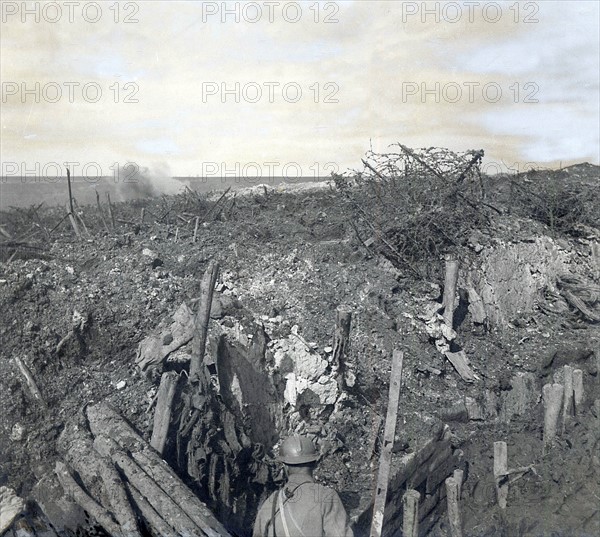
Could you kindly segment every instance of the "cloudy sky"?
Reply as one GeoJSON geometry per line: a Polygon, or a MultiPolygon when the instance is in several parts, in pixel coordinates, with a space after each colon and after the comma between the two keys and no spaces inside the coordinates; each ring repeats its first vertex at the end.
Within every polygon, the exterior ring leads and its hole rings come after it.
{"type": "Polygon", "coordinates": [[[3,2],[1,31],[2,127],[1,156],[4,175],[21,166],[51,170],[51,162],[79,162],[110,176],[112,166],[133,162],[165,175],[186,176],[237,173],[272,175],[325,175],[335,169],[359,168],[360,159],[370,147],[381,152],[397,141],[412,147],[444,146],[455,150],[484,149],[489,168],[564,165],[582,161],[599,162],[599,3],[595,1],[467,2],[340,1],[336,2],[197,2],[193,1],[3,2]]]}

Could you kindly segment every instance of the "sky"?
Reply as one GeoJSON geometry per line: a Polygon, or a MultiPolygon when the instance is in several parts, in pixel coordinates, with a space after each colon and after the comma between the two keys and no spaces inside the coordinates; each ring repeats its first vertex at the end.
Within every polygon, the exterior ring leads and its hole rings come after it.
{"type": "Polygon", "coordinates": [[[0,157],[3,176],[24,172],[55,176],[59,165],[69,162],[75,174],[108,175],[144,168],[168,181],[171,176],[261,175],[320,176],[362,167],[360,160],[369,149],[383,153],[399,142],[410,147],[445,147],[457,151],[484,149],[486,171],[522,171],[528,167],[557,167],[585,161],[599,164],[599,5],[597,1],[479,2],[415,2],[366,0],[329,2],[199,2],[194,1],[2,2],[0,75],[2,82],[0,157]]]}

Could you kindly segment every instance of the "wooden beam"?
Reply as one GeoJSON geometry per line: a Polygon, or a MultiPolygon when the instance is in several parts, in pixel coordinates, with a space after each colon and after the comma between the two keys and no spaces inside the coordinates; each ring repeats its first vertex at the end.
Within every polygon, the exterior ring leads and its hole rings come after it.
{"type": "Polygon", "coordinates": [[[401,384],[403,361],[403,352],[398,350],[393,350],[392,365],[390,380],[388,404],[384,436],[384,440],[381,452],[375,496],[373,511],[373,517],[370,534],[370,537],[380,537],[382,532],[391,463],[392,450],[394,443],[399,399],[401,384]]]}
{"type": "Polygon", "coordinates": [[[179,376],[175,371],[162,373],[158,394],[157,404],[154,416],[154,421],[152,435],[150,444],[159,454],[163,454],[167,439],[171,420],[171,414],[173,401],[175,394],[179,376]]]}
{"type": "Polygon", "coordinates": [[[195,330],[192,342],[192,350],[189,379],[193,382],[200,382],[202,376],[201,371],[205,349],[213,295],[216,282],[219,270],[219,265],[216,261],[211,261],[202,279],[201,286],[200,300],[195,320],[195,330]]]}

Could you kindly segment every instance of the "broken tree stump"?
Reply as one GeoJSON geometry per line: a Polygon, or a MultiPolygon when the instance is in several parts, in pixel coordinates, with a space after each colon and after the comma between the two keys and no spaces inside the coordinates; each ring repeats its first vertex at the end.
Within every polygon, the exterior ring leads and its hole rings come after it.
{"type": "Polygon", "coordinates": [[[201,284],[200,300],[197,313],[195,319],[195,325],[194,336],[192,340],[192,351],[189,377],[191,382],[199,383],[203,377],[201,370],[205,349],[213,295],[216,282],[219,270],[219,265],[216,261],[211,261],[204,274],[201,284]]]}
{"type": "Polygon", "coordinates": [[[582,369],[574,369],[572,374],[573,380],[573,388],[574,410],[575,414],[580,414],[582,405],[584,398],[583,375],[582,369]]]}
{"type": "Polygon", "coordinates": [[[403,537],[419,537],[419,507],[420,493],[414,489],[410,489],[403,495],[403,537]]]}
{"type": "Polygon", "coordinates": [[[171,420],[171,411],[179,376],[176,372],[171,371],[162,374],[158,392],[157,405],[155,411],[153,429],[150,444],[158,453],[162,455],[165,447],[171,420]]]}
{"type": "Polygon", "coordinates": [[[497,498],[498,504],[501,509],[506,509],[507,505],[508,489],[508,483],[506,477],[508,471],[507,452],[507,442],[499,441],[494,443],[494,460],[493,469],[496,487],[497,498]]]}
{"type": "Polygon", "coordinates": [[[558,420],[562,406],[564,390],[562,384],[547,384],[543,386],[544,425],[543,439],[544,443],[544,450],[547,451],[553,444],[557,429],[558,420]]]}
{"type": "Polygon", "coordinates": [[[449,520],[450,533],[452,537],[462,537],[462,519],[460,511],[459,498],[459,487],[454,477],[448,477],[445,481],[447,500],[448,522],[449,520]]]}
{"type": "Polygon", "coordinates": [[[39,390],[31,372],[24,362],[22,361],[20,357],[16,356],[15,355],[14,359],[21,373],[25,379],[26,383],[31,394],[35,400],[39,402],[41,406],[45,409],[48,407],[40,391],[39,390]]]}
{"type": "Polygon", "coordinates": [[[392,367],[390,378],[389,394],[386,419],[384,433],[384,439],[381,451],[373,512],[373,518],[370,533],[370,537],[381,537],[391,464],[392,450],[394,443],[403,365],[403,352],[398,350],[393,350],[392,367]]]}
{"type": "Polygon", "coordinates": [[[185,507],[186,513],[204,532],[208,537],[230,537],[229,533],[225,528],[214,516],[205,504],[185,485],[174,471],[142,437],[114,410],[103,402],[87,407],[86,412],[91,430],[94,435],[107,435],[129,451],[133,460],[155,482],[160,484],[160,488],[177,504],[185,507]]]}
{"type": "Polygon", "coordinates": [[[123,534],[119,525],[113,518],[108,511],[86,493],[76,481],[73,476],[64,463],[57,462],[55,468],[55,472],[64,491],[71,498],[86,511],[112,536],[118,536],[123,534]]]}
{"type": "Polygon", "coordinates": [[[443,315],[445,322],[449,327],[453,328],[453,317],[455,308],[456,290],[458,279],[459,263],[457,259],[450,255],[446,256],[445,277],[443,299],[443,304],[444,310],[443,315]]]}

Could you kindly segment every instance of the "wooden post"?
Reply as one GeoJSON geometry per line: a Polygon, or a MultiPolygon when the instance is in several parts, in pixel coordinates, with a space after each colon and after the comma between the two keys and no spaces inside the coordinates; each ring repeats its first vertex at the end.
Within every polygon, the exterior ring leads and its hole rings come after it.
{"type": "Polygon", "coordinates": [[[69,205],[66,206],[66,207],[69,220],[77,237],[81,239],[81,234],[76,220],[74,214],[74,213],[69,210],[69,205]]]}
{"type": "Polygon", "coordinates": [[[199,305],[195,320],[195,330],[192,342],[192,352],[190,366],[190,373],[189,377],[192,382],[200,382],[202,365],[206,344],[207,333],[213,294],[219,270],[219,265],[216,261],[211,261],[202,279],[199,305]]]}
{"type": "Polygon", "coordinates": [[[111,222],[111,226],[114,231],[115,227],[115,219],[110,198],[110,194],[106,191],[106,198],[107,200],[109,217],[111,222]]]}
{"type": "Polygon", "coordinates": [[[197,240],[197,235],[200,219],[199,215],[198,217],[197,215],[195,218],[195,223],[193,237],[193,242],[195,243],[197,240]]]}
{"type": "Polygon", "coordinates": [[[141,211],[140,220],[140,224],[141,226],[144,222],[145,214],[145,208],[142,208],[141,211]]]}
{"type": "Polygon", "coordinates": [[[67,176],[68,189],[69,199],[69,211],[72,215],[74,212],[74,210],[72,192],[71,186],[70,171],[68,167],[66,168],[67,176]]]}
{"type": "Polygon", "coordinates": [[[496,487],[498,505],[502,509],[506,509],[507,505],[508,488],[507,471],[508,473],[507,450],[507,442],[499,441],[494,443],[494,460],[493,469],[496,487]]]}
{"type": "Polygon", "coordinates": [[[566,364],[563,369],[564,397],[561,429],[561,433],[564,433],[565,427],[569,417],[574,410],[574,405],[573,374],[573,368],[566,364]]]}
{"type": "Polygon", "coordinates": [[[573,388],[574,408],[575,414],[579,414],[581,411],[581,407],[583,402],[584,396],[583,377],[583,373],[581,369],[575,369],[572,374],[573,378],[573,388]]]}
{"type": "Polygon", "coordinates": [[[544,425],[544,431],[543,435],[544,443],[544,450],[547,451],[553,444],[556,433],[558,420],[562,406],[564,390],[562,384],[547,384],[543,386],[544,425]]]}
{"type": "Polygon", "coordinates": [[[459,264],[458,260],[451,255],[446,256],[445,277],[443,300],[444,311],[443,315],[446,325],[452,328],[453,326],[453,318],[455,306],[455,297],[458,278],[459,264]]]}
{"type": "Polygon", "coordinates": [[[419,507],[420,493],[414,489],[410,489],[403,495],[403,537],[419,537],[419,507]]]}
{"type": "Polygon", "coordinates": [[[447,500],[447,505],[450,533],[452,537],[462,537],[462,523],[459,502],[458,486],[454,477],[448,477],[445,481],[447,500]]]}
{"type": "Polygon", "coordinates": [[[155,411],[153,429],[150,444],[159,454],[163,454],[168,434],[171,418],[171,411],[179,376],[175,371],[162,373],[158,394],[157,405],[155,411]]]}
{"type": "Polygon", "coordinates": [[[104,216],[101,206],[99,194],[97,190],[95,192],[96,196],[97,208],[98,212],[104,227],[107,232],[109,231],[109,228],[104,216]]]}
{"type": "Polygon", "coordinates": [[[378,474],[373,511],[373,517],[370,534],[370,537],[379,537],[382,531],[391,462],[392,449],[394,444],[395,433],[403,365],[403,352],[398,350],[393,350],[392,367],[390,379],[389,395],[383,445],[381,451],[378,474]]]}
{"type": "Polygon", "coordinates": [[[456,482],[458,489],[458,495],[459,501],[461,497],[462,483],[463,485],[464,474],[463,470],[459,469],[455,469],[453,473],[453,476],[456,482]]]}

